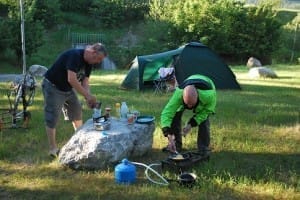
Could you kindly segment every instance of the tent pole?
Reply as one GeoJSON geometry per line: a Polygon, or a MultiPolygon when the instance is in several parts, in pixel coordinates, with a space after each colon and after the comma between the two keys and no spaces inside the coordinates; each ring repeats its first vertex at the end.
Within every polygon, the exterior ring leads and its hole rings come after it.
{"type": "Polygon", "coordinates": [[[23,4],[23,0],[20,0],[19,3],[20,3],[20,7],[21,21],[21,35],[22,51],[22,60],[23,74],[26,74],[26,59],[25,46],[25,42],[24,25],[24,13],[23,4]]]}

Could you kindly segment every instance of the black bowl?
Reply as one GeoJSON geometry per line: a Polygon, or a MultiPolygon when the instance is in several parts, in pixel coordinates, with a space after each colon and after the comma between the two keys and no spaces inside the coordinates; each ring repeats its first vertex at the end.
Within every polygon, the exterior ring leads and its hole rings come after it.
{"type": "Polygon", "coordinates": [[[191,187],[195,184],[197,177],[194,173],[189,173],[185,172],[183,173],[178,176],[178,180],[180,184],[184,186],[191,187]]]}

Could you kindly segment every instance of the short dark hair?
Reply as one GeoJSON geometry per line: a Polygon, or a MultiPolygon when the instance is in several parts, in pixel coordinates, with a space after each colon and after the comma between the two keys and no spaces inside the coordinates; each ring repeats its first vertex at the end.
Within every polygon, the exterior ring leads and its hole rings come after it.
{"type": "Polygon", "coordinates": [[[96,43],[92,45],[91,44],[90,48],[100,53],[103,53],[104,56],[107,56],[107,51],[105,47],[102,43],[96,43]]]}

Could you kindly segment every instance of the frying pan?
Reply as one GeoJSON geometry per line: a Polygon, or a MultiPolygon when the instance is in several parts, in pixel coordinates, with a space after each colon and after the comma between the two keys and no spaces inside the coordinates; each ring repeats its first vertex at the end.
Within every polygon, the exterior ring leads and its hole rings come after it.
{"type": "Polygon", "coordinates": [[[207,161],[209,160],[209,156],[201,154],[202,153],[190,151],[192,152],[186,152],[179,154],[173,154],[169,155],[166,159],[161,161],[162,165],[162,169],[174,170],[178,172],[182,172],[187,171],[198,163],[202,162],[203,161],[207,161]]]}
{"type": "Polygon", "coordinates": [[[176,162],[180,162],[188,160],[190,158],[190,154],[185,154],[175,153],[177,154],[173,154],[168,157],[168,159],[173,161],[176,162]]]}

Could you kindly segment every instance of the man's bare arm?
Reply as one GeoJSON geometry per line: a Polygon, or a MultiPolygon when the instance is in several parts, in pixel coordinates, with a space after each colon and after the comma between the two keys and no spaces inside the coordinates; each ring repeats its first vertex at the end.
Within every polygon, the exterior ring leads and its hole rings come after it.
{"type": "Polygon", "coordinates": [[[94,107],[93,106],[96,102],[96,97],[91,95],[89,89],[88,85],[85,84],[88,84],[88,80],[89,79],[85,78],[84,86],[78,81],[76,73],[70,70],[68,70],[68,81],[73,88],[86,99],[87,103],[90,107],[94,107]]]}

